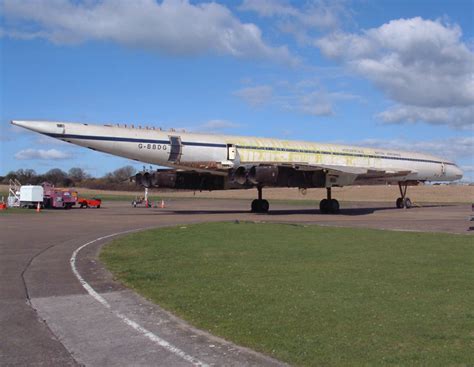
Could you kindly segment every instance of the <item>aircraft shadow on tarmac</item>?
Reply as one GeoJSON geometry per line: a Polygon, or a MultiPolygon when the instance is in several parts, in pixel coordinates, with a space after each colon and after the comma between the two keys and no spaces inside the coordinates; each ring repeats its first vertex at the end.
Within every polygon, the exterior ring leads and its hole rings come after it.
{"type": "MultiPolygon", "coordinates": [[[[211,215],[234,214],[251,214],[249,210],[235,209],[207,209],[194,210],[184,209],[178,209],[174,210],[158,211],[155,210],[151,211],[147,210],[141,211],[137,211],[136,215],[211,215]]],[[[323,214],[326,216],[336,216],[340,215],[355,216],[359,216],[371,214],[378,211],[386,211],[388,210],[403,211],[407,209],[401,209],[391,206],[379,206],[377,207],[363,207],[341,208],[339,214],[323,214]]],[[[309,215],[323,215],[318,208],[299,208],[297,209],[279,209],[271,210],[267,213],[257,213],[254,215],[265,216],[309,215]]],[[[445,207],[451,205],[444,204],[424,205],[407,210],[413,210],[419,208],[445,207]]]]}
{"type": "MultiPolygon", "coordinates": [[[[323,214],[326,216],[346,215],[351,216],[366,215],[371,214],[377,211],[388,210],[404,210],[392,207],[374,207],[370,208],[351,208],[341,209],[338,214],[323,214]]],[[[258,215],[278,216],[293,215],[315,215],[313,214],[323,215],[319,209],[309,208],[303,209],[279,209],[271,210],[267,213],[255,214],[258,215]]],[[[217,214],[215,215],[224,214],[250,214],[249,210],[174,210],[170,212],[179,215],[210,215],[217,214]]]]}
{"type": "MultiPolygon", "coordinates": [[[[376,207],[363,207],[341,208],[339,214],[323,214],[326,216],[332,216],[343,215],[352,216],[367,215],[379,211],[388,210],[403,211],[407,209],[400,209],[393,206],[380,206],[376,207]]],[[[282,216],[289,215],[315,215],[313,214],[323,215],[319,209],[311,208],[299,208],[297,209],[279,209],[271,210],[267,213],[257,214],[256,215],[282,216]]],[[[188,210],[172,210],[171,212],[177,215],[200,215],[205,214],[210,215],[217,214],[215,215],[224,214],[251,214],[248,210],[188,210]]],[[[429,208],[451,206],[446,204],[441,204],[435,205],[424,205],[407,210],[413,210],[419,208],[429,208]]]]}
{"type": "MultiPolygon", "coordinates": [[[[247,210],[175,210],[171,212],[177,215],[207,215],[238,214],[252,214],[247,210]]],[[[271,210],[267,213],[255,213],[255,215],[264,216],[276,216],[299,215],[312,215],[319,214],[324,215],[317,209],[312,209],[283,209],[271,210]]],[[[365,215],[370,214],[378,210],[391,209],[393,208],[352,208],[350,209],[341,209],[339,213],[335,215],[365,215]]],[[[323,214],[332,216],[335,214],[323,214]]]]}

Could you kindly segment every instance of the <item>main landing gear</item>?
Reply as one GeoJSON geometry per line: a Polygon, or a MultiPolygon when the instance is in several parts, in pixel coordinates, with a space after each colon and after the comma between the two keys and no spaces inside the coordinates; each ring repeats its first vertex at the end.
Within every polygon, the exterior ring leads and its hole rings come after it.
{"type": "Polygon", "coordinates": [[[258,193],[258,199],[253,200],[251,206],[251,212],[254,213],[267,213],[269,210],[269,203],[266,199],[262,199],[262,195],[263,187],[259,186],[257,187],[258,193]]]}
{"type": "Polygon", "coordinates": [[[396,207],[399,208],[406,208],[408,209],[412,207],[412,203],[410,199],[411,198],[406,197],[407,190],[408,184],[405,182],[400,182],[398,183],[401,197],[399,197],[396,201],[396,207]]]}
{"type": "Polygon", "coordinates": [[[327,192],[327,198],[320,201],[320,212],[323,214],[335,214],[339,213],[340,206],[339,203],[336,199],[332,199],[331,194],[331,187],[327,187],[329,188],[326,188],[327,192]]]}

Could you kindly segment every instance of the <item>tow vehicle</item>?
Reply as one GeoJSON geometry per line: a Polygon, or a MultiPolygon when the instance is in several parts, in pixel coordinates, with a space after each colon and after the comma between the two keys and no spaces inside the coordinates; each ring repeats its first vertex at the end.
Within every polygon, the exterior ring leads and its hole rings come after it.
{"type": "Polygon", "coordinates": [[[101,199],[99,198],[94,198],[90,199],[86,198],[80,198],[77,200],[77,204],[80,205],[80,208],[87,208],[91,207],[100,208],[101,204],[101,199]]]}

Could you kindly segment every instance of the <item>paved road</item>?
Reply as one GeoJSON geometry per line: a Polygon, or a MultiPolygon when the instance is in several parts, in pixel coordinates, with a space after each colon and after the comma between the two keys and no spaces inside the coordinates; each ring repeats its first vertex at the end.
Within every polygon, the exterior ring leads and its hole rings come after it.
{"type": "Polygon", "coordinates": [[[63,211],[45,211],[41,213],[1,215],[0,220],[0,346],[0,365],[74,366],[83,364],[92,366],[115,365],[223,365],[280,365],[277,361],[224,341],[193,328],[114,282],[96,259],[97,250],[108,238],[91,244],[79,252],[76,265],[79,274],[96,292],[102,303],[87,292],[71,269],[70,259],[74,251],[82,245],[100,237],[123,231],[147,227],[220,220],[245,220],[289,222],[396,229],[468,233],[470,206],[435,206],[403,210],[392,209],[390,205],[354,204],[337,216],[324,216],[314,210],[303,207],[276,205],[268,216],[247,213],[248,202],[236,200],[177,200],[168,203],[165,209],[132,208],[126,203],[105,203],[104,208],[63,211]]]}

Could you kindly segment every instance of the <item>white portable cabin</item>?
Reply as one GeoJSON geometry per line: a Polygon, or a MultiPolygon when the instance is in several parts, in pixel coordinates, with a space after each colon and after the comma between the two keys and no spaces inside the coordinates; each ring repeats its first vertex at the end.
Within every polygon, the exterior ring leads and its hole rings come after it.
{"type": "Polygon", "coordinates": [[[20,189],[20,205],[22,206],[26,205],[37,204],[38,202],[43,203],[44,191],[42,186],[28,185],[23,185],[20,189]]]}

